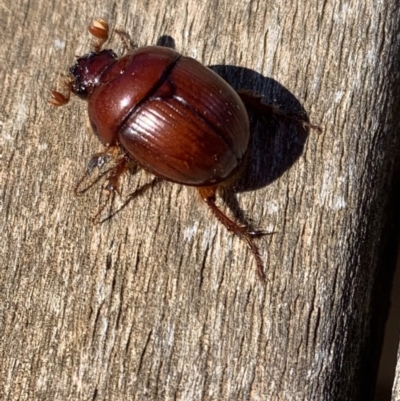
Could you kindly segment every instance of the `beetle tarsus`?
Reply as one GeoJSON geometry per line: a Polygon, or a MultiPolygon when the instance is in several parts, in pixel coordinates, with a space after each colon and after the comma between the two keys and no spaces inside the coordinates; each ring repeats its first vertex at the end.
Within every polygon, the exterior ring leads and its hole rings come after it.
{"type": "Polygon", "coordinates": [[[255,230],[257,231],[248,231],[248,234],[253,238],[259,238],[266,235],[271,235],[275,233],[276,232],[268,232],[260,230],[255,230]]]}
{"type": "Polygon", "coordinates": [[[240,238],[244,239],[253,254],[254,257],[256,261],[256,266],[257,274],[260,280],[264,283],[265,283],[265,275],[263,267],[263,263],[258,249],[255,244],[254,245],[253,238],[249,235],[244,235],[240,238]]]}

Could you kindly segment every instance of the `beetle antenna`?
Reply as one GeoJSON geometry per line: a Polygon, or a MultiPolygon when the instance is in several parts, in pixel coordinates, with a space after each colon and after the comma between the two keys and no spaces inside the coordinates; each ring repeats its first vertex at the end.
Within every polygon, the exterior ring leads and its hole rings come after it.
{"type": "Polygon", "coordinates": [[[108,24],[104,19],[100,18],[101,19],[97,19],[92,22],[88,29],[90,33],[94,38],[93,42],[93,46],[96,53],[100,52],[103,45],[108,39],[109,37],[109,26],[108,24]]]}
{"type": "Polygon", "coordinates": [[[57,91],[54,90],[50,92],[50,98],[46,101],[51,105],[57,107],[62,106],[68,103],[70,99],[72,82],[69,78],[64,80],[64,86],[66,91],[66,95],[61,92],[57,91]]]}

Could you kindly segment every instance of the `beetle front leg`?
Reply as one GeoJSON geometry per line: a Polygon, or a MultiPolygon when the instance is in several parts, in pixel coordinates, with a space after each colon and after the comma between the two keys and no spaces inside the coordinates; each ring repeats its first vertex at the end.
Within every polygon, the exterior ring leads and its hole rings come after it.
{"type": "Polygon", "coordinates": [[[110,162],[115,156],[115,148],[110,148],[103,152],[93,155],[89,161],[85,172],[79,180],[76,185],[74,189],[74,193],[76,196],[84,194],[86,192],[96,184],[104,175],[108,174],[110,170],[105,171],[97,177],[95,181],[83,189],[80,189],[81,184],[89,177],[95,168],[101,169],[104,165],[110,162]]]}
{"type": "Polygon", "coordinates": [[[127,158],[123,157],[118,161],[116,166],[106,172],[109,173],[104,190],[106,193],[106,197],[103,203],[100,207],[95,215],[92,219],[93,223],[100,223],[108,219],[107,218],[100,221],[99,217],[109,202],[111,197],[113,202],[116,193],[120,195],[118,185],[119,187],[119,181],[121,177],[128,169],[128,164],[126,159],[127,158]]]}
{"type": "MultiPolygon", "coordinates": [[[[151,181],[144,184],[136,189],[132,193],[128,195],[126,199],[120,207],[116,210],[111,213],[106,217],[103,219],[99,221],[99,223],[103,223],[112,218],[120,212],[132,201],[141,195],[148,190],[148,189],[153,188],[163,180],[159,177],[155,176],[151,181]]],[[[100,213],[98,213],[95,217],[97,221],[97,218],[100,213]]],[[[100,212],[104,209],[103,207],[100,212]]]]}
{"type": "Polygon", "coordinates": [[[227,230],[234,233],[247,243],[256,261],[257,273],[261,281],[265,282],[265,277],[262,260],[257,247],[254,242],[254,238],[256,238],[268,234],[262,231],[256,231],[247,226],[241,226],[232,220],[221,210],[220,210],[216,204],[216,192],[218,187],[214,186],[215,187],[199,187],[198,190],[200,195],[217,219],[225,226],[227,230]]]}

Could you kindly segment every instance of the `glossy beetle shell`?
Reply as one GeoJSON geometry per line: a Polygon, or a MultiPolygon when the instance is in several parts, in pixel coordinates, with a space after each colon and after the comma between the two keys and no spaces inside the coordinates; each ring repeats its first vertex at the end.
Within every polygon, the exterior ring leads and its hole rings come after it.
{"type": "Polygon", "coordinates": [[[242,101],[234,90],[218,75],[192,58],[186,57],[169,48],[150,46],[130,52],[119,60],[115,60],[108,49],[94,55],[90,65],[79,67],[80,59],[70,72],[76,77],[80,68],[86,75],[88,67],[97,70],[102,69],[101,73],[96,72],[97,76],[87,94],[89,105],[89,118],[95,132],[105,145],[113,145],[119,143],[132,158],[142,167],[156,175],[171,181],[194,186],[207,186],[217,184],[227,180],[236,172],[242,163],[247,150],[250,136],[248,115],[242,101]],[[97,58],[101,67],[96,64],[97,58]]]}

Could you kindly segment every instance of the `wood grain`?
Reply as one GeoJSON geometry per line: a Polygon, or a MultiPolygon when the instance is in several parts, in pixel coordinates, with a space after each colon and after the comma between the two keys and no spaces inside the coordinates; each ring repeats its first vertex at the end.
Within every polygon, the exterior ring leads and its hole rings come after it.
{"type": "MultiPolygon", "coordinates": [[[[115,1],[83,2],[64,0],[27,2],[4,0],[0,5],[0,79],[3,84],[0,96],[0,186],[1,190],[0,305],[0,399],[14,400],[367,400],[372,396],[395,251],[392,239],[397,223],[395,192],[399,174],[399,31],[400,9],[392,2],[294,1],[115,1]],[[105,17],[113,27],[128,31],[138,46],[156,43],[164,34],[173,39],[177,50],[219,70],[232,85],[256,90],[287,112],[303,107],[311,121],[324,127],[321,134],[311,130],[307,139],[278,121],[266,123],[252,116],[255,133],[249,168],[239,190],[226,198],[232,212],[259,227],[274,234],[260,239],[258,243],[266,267],[267,285],[260,284],[250,250],[215,221],[190,188],[165,183],[135,200],[113,219],[98,226],[89,221],[98,208],[102,193],[99,186],[78,199],[71,193],[91,155],[102,149],[88,127],[85,103],[76,99],[60,110],[47,106],[48,90],[61,87],[62,77],[77,56],[88,52],[90,41],[86,28],[94,17],[105,17]]],[[[150,178],[144,173],[137,178],[127,177],[123,187],[124,193],[150,178]]],[[[121,55],[124,46],[116,35],[112,35],[110,46],[121,55]]]]}

